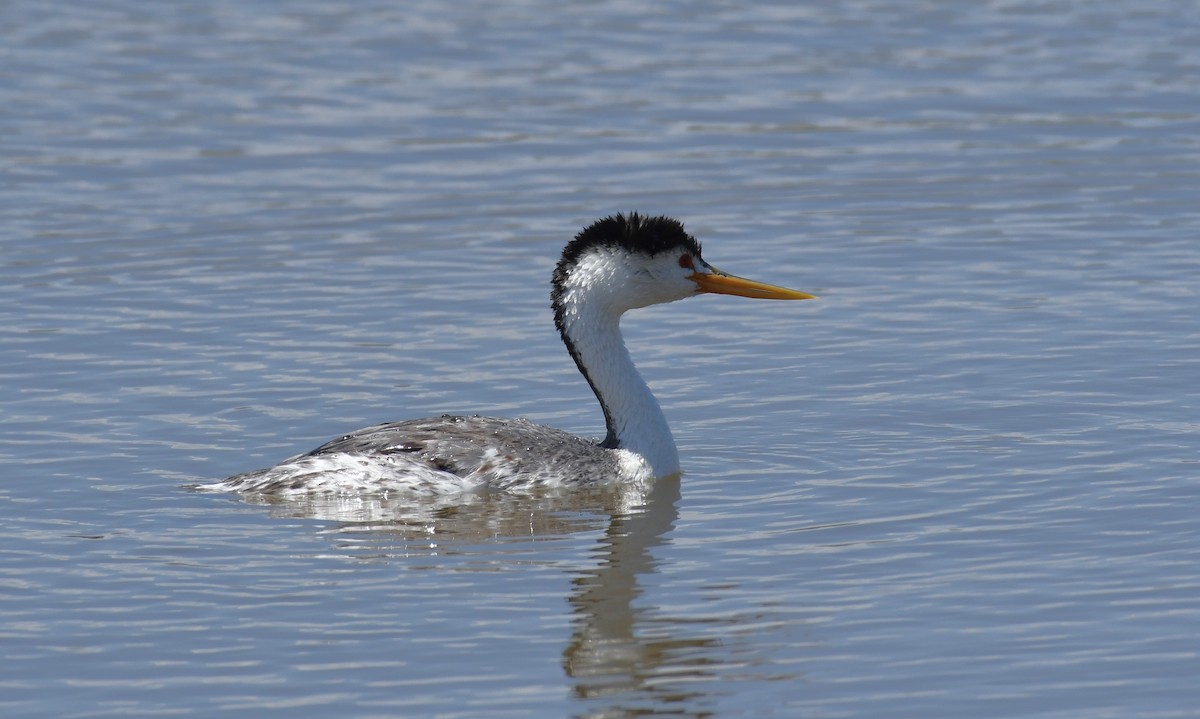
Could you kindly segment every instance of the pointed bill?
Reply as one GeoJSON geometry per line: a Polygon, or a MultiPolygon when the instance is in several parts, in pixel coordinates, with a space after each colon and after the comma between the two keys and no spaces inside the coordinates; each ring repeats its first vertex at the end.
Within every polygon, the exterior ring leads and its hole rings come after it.
{"type": "Polygon", "coordinates": [[[813,295],[799,291],[746,279],[725,273],[709,265],[710,272],[696,272],[688,277],[697,284],[701,292],[732,295],[761,299],[798,300],[817,298],[813,295]]]}

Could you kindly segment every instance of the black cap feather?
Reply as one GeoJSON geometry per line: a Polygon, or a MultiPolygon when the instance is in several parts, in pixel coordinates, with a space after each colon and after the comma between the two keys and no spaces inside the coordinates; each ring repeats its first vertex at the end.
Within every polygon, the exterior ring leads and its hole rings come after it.
{"type": "Polygon", "coordinates": [[[664,216],[646,217],[635,212],[627,215],[620,213],[598,220],[580,231],[564,249],[556,274],[556,285],[559,273],[563,273],[590,250],[600,247],[614,247],[633,253],[655,255],[668,251],[683,250],[698,258],[702,252],[698,241],[685,231],[683,224],[672,218],[664,216]]]}

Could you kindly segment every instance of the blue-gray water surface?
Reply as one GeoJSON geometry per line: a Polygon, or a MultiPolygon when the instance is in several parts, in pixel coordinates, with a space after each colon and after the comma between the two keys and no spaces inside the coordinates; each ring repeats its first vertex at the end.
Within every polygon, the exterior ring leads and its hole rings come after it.
{"type": "Polygon", "coordinates": [[[0,6],[0,621],[0,714],[6,717],[221,716],[268,717],[1200,717],[1200,57],[1195,6],[1189,2],[1047,2],[638,3],[18,2],[0,6]],[[259,467],[372,423],[458,411],[526,417],[591,436],[604,430],[597,406],[553,331],[547,278],[563,242],[591,219],[627,209],[679,217],[705,245],[705,259],[730,272],[816,292],[817,302],[768,303],[709,296],[628,315],[627,341],[674,428],[685,474],[642,495],[625,490],[427,500],[350,498],[264,503],[182,489],[259,467]]]}

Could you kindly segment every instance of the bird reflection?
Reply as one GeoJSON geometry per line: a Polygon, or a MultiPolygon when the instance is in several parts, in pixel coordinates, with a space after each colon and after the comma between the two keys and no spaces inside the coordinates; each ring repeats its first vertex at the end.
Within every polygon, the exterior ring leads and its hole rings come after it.
{"type": "Polygon", "coordinates": [[[651,680],[656,677],[693,678],[703,673],[702,666],[715,663],[701,658],[717,643],[712,638],[667,636],[657,637],[648,628],[648,608],[636,605],[642,591],[638,579],[653,574],[657,564],[650,550],[664,543],[677,518],[680,483],[677,476],[660,480],[645,494],[643,503],[629,512],[613,516],[599,545],[600,565],[574,579],[570,601],[576,621],[572,637],[563,654],[565,673],[573,679],[576,697],[605,707],[585,716],[640,716],[656,705],[661,710],[678,703],[673,713],[688,717],[686,706],[699,692],[679,691],[679,682],[672,682],[674,689],[656,688],[651,680]]]}
{"type": "Polygon", "coordinates": [[[562,654],[564,672],[572,683],[574,695],[590,708],[583,716],[635,716],[655,707],[683,716],[704,716],[694,711],[696,692],[679,689],[689,682],[655,683],[654,678],[689,679],[708,675],[704,667],[719,664],[713,655],[716,639],[678,635],[679,622],[674,620],[656,637],[649,608],[637,605],[642,592],[639,582],[657,570],[652,550],[663,544],[677,520],[681,486],[677,475],[639,485],[615,485],[582,492],[579,488],[525,496],[506,493],[457,496],[451,499],[414,502],[412,498],[311,496],[285,498],[245,496],[246,500],[270,506],[273,516],[337,522],[328,531],[337,537],[337,547],[359,561],[386,560],[418,551],[441,554],[478,541],[536,536],[560,536],[603,529],[594,554],[600,560],[594,568],[582,570],[573,578],[568,599],[572,612],[572,634],[562,654]]]}

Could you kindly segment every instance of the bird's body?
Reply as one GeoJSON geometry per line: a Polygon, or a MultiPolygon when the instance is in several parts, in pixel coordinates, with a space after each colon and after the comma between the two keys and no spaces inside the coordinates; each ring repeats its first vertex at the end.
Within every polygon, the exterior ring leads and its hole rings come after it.
{"type": "Polygon", "coordinates": [[[331,441],[310,452],[285,461],[269,469],[232,477],[222,483],[224,489],[258,493],[283,494],[318,492],[396,492],[423,495],[453,493],[478,490],[519,491],[564,484],[597,485],[623,478],[630,480],[651,479],[650,466],[630,451],[604,449],[597,442],[523,419],[445,415],[440,417],[388,423],[366,428],[331,441]]]}
{"type": "Polygon", "coordinates": [[[739,278],[717,271],[701,259],[699,243],[676,221],[665,217],[647,218],[634,214],[608,217],[589,226],[567,245],[552,277],[552,301],[556,325],[573,359],[599,399],[606,420],[606,438],[598,442],[525,420],[450,415],[378,425],[357,431],[267,469],[240,475],[200,488],[262,494],[394,492],[441,494],[481,490],[522,491],[544,486],[589,485],[626,481],[642,481],[679,473],[678,455],[662,410],[630,359],[619,330],[620,316],[628,310],[708,292],[771,299],[806,299],[812,295],[739,278]]]}

